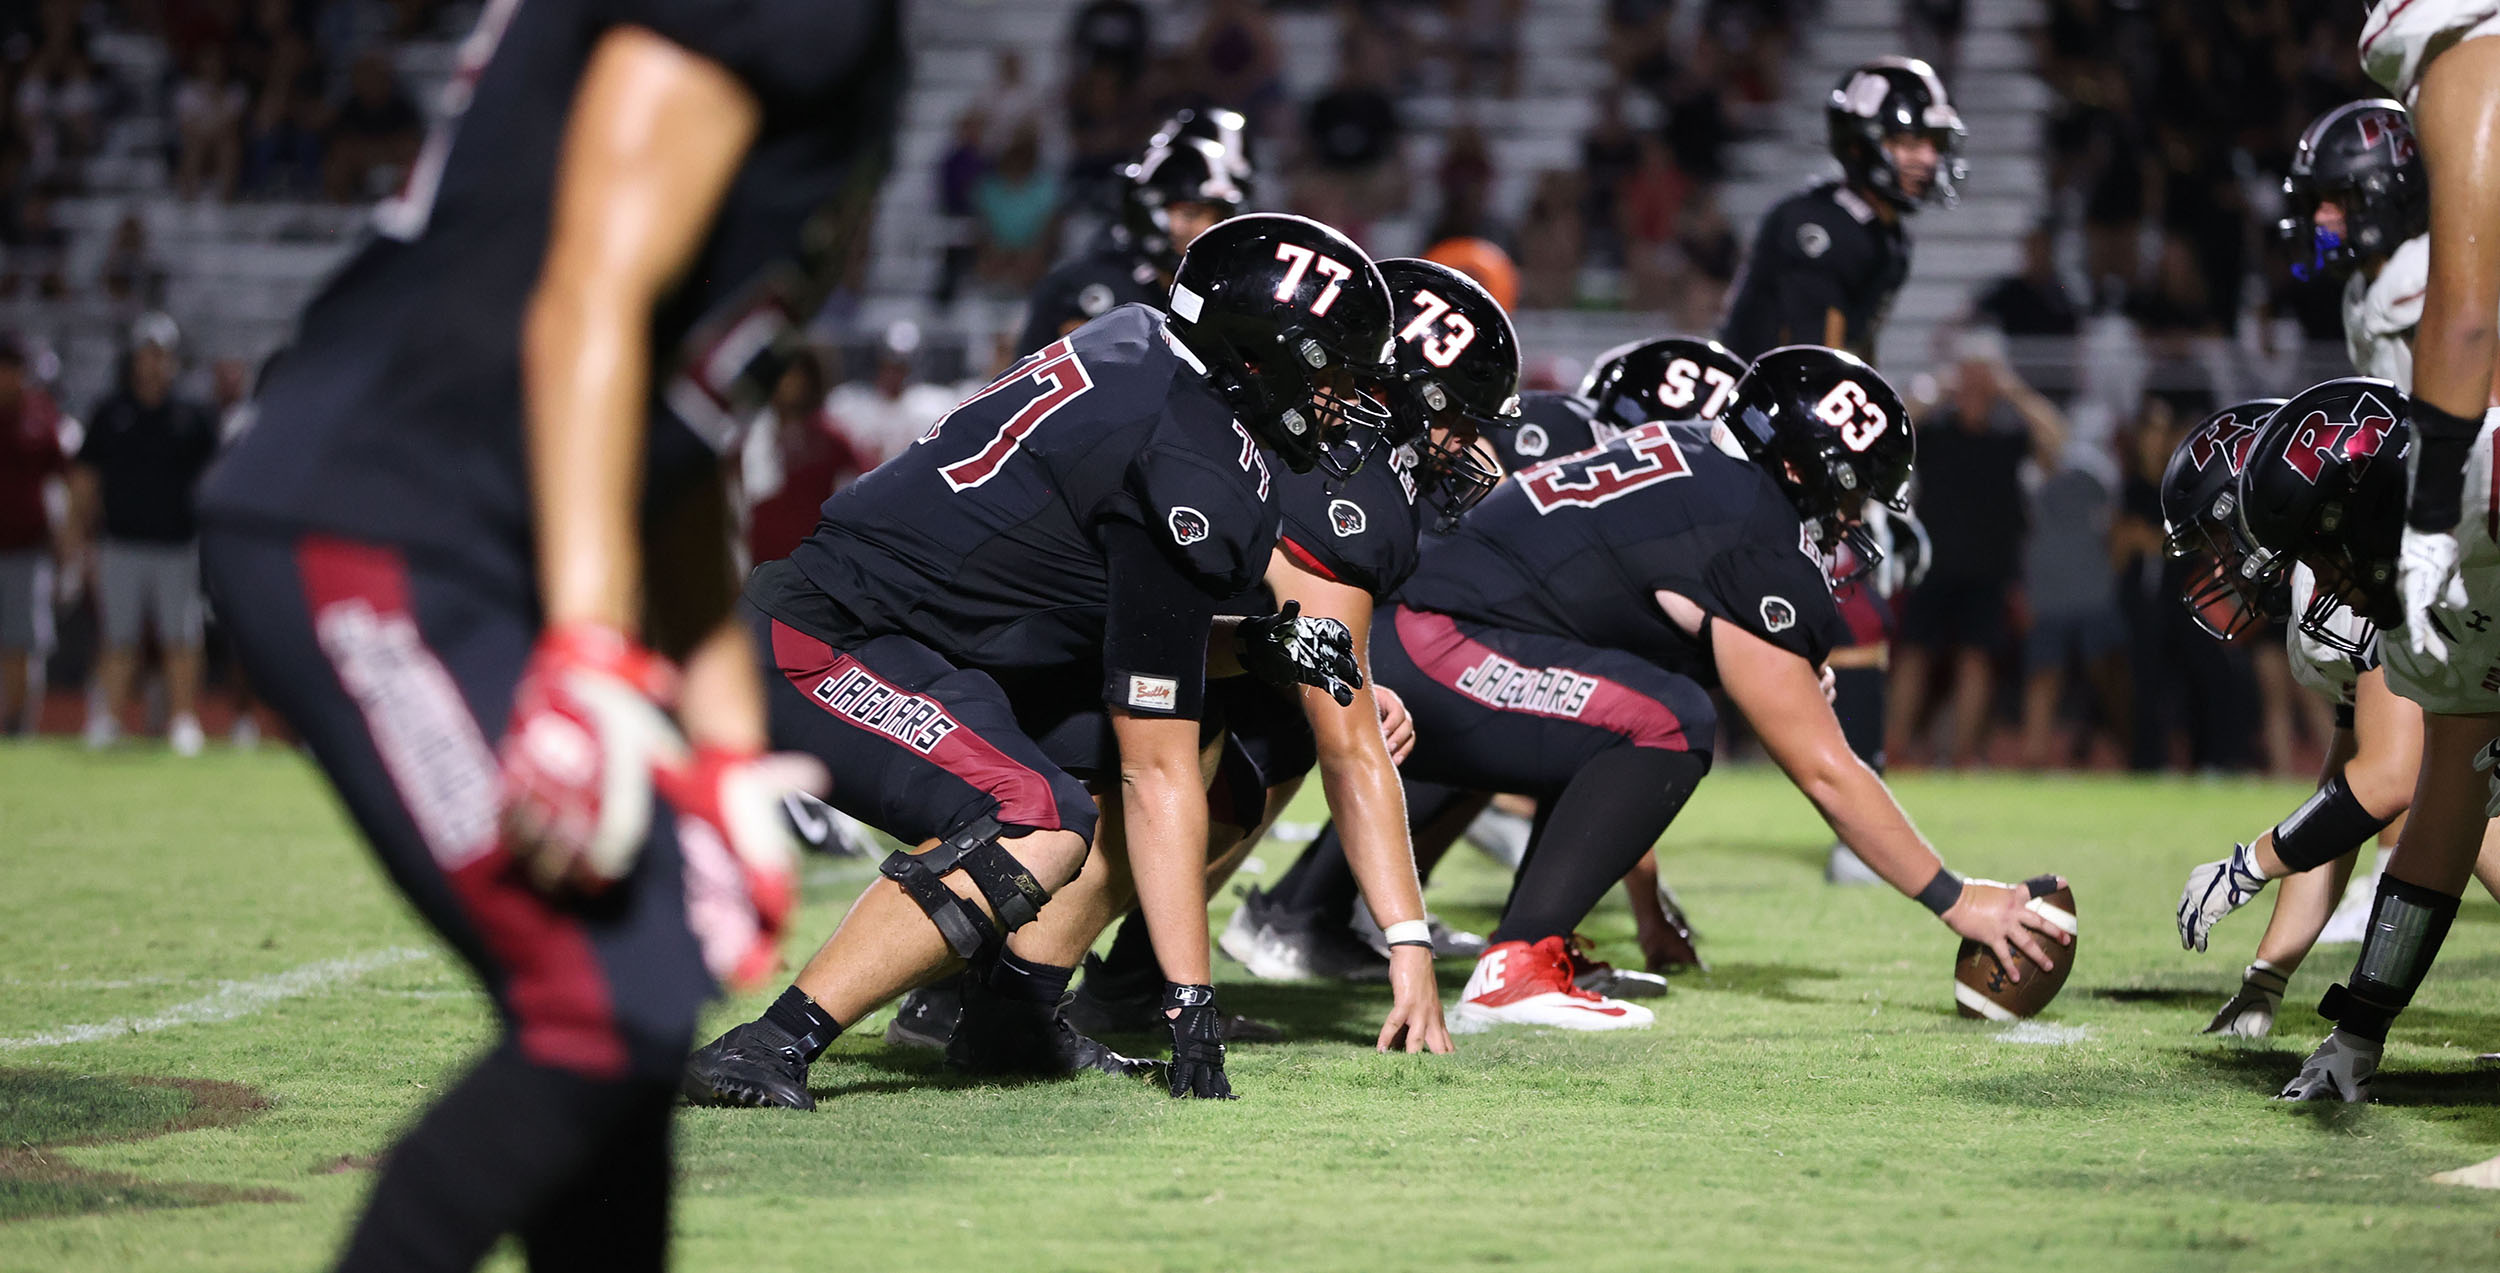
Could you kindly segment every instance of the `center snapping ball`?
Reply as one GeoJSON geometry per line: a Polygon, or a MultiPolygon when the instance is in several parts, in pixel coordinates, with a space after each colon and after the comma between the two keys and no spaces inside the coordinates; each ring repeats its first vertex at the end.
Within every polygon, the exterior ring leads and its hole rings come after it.
{"type": "MultiPolygon", "coordinates": [[[[2045,969],[2027,966],[2019,983],[2008,979],[1993,952],[1985,944],[1965,939],[1959,946],[1954,969],[1954,995],[1958,1014],[1965,1018],[2004,1021],[2033,1017],[2048,1005],[2063,987],[2073,966],[2077,945],[2059,944],[2044,938],[2041,942],[2052,963],[2045,969]]],[[[2072,887],[2063,886],[2055,876],[2039,876],[2024,883],[2031,896],[2026,906],[2072,937],[2078,932],[2072,887]]]]}

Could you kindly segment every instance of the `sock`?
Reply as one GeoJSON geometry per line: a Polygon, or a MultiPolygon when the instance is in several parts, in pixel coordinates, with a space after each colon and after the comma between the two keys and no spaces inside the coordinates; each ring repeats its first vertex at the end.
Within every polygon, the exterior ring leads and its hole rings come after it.
{"type": "Polygon", "coordinates": [[[1150,932],[1140,910],[1131,909],[1116,931],[1111,946],[1087,973],[1087,984],[1093,993],[1122,997],[1158,990],[1165,979],[1152,947],[1150,932]]]}
{"type": "Polygon", "coordinates": [[[1835,687],[1834,711],[1842,727],[1845,739],[1853,752],[1879,775],[1885,771],[1885,735],[1889,675],[1886,669],[1870,667],[1834,669],[1835,687]]]}
{"type": "Polygon", "coordinates": [[[792,1036],[798,1043],[808,1061],[814,1062],[841,1033],[844,1028],[803,991],[794,985],[786,988],[761,1018],[792,1036]]]}
{"type": "Polygon", "coordinates": [[[988,987],[1001,998],[1018,1002],[1057,1006],[1064,996],[1075,968],[1037,963],[1021,958],[1010,949],[1002,949],[987,978],[988,987]]]}
{"type": "Polygon", "coordinates": [[[654,1084],[647,1097],[631,1105],[573,1183],[520,1231],[532,1273],[579,1270],[583,1273],[656,1273],[665,1268],[669,1241],[668,1217],[672,1184],[671,1155],[675,1092],[654,1084]]]}
{"type": "Polygon", "coordinates": [[[2391,876],[2382,875],[2368,930],[2350,984],[2331,987],[2319,1011],[2347,1032],[2383,1042],[2393,1021],[2409,1003],[2436,958],[2456,914],[2459,899],[2391,876]]]}
{"type": "Polygon", "coordinates": [[[1661,836],[1711,766],[1709,754],[1624,746],[1603,752],[1582,768],[1557,799],[1540,804],[1539,829],[1492,941],[1535,941],[1550,936],[1567,936],[1661,836]]]}
{"type": "Polygon", "coordinates": [[[474,1269],[504,1234],[583,1229],[596,1213],[600,1223],[622,1222],[636,1235],[654,1235],[638,1253],[618,1254],[612,1267],[656,1269],[665,1252],[668,1192],[667,1116],[674,1099],[672,1083],[645,1079],[597,1080],[528,1062],[509,1039],[482,1058],[395,1146],[339,1261],[342,1273],[383,1273],[474,1269]]]}

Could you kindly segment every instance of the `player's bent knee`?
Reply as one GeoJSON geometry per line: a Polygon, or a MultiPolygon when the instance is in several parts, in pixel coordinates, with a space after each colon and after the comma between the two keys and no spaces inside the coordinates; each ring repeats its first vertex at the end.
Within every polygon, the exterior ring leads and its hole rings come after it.
{"type": "Polygon", "coordinates": [[[1043,841],[1060,838],[1052,832],[1028,832],[1015,840],[1029,857],[1073,856],[1074,863],[1026,862],[1002,843],[1007,829],[991,815],[984,815],[963,826],[923,853],[897,851],[882,862],[879,872],[896,883],[923,910],[957,957],[976,964],[994,955],[1008,934],[1033,921],[1052,895],[1081,869],[1087,839],[1072,831],[1077,852],[1065,855],[1047,853],[1043,841]],[[947,886],[942,877],[959,872],[974,886],[987,908],[947,886]]]}

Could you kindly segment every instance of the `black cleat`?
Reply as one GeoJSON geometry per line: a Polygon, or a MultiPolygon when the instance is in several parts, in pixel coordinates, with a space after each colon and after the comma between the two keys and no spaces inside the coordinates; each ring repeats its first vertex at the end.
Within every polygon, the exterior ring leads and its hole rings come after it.
{"type": "Polygon", "coordinates": [[[681,1093],[690,1104],[719,1106],[770,1107],[812,1112],[817,1104],[806,1086],[810,1063],[792,1035],[761,1019],[737,1026],[695,1052],[688,1059],[681,1080],[681,1093]]]}
{"type": "MultiPolygon", "coordinates": [[[[1084,963],[1085,976],[1062,1012],[1068,1024],[1083,1035],[1152,1033],[1169,1029],[1161,1007],[1162,993],[1160,968],[1153,969],[1146,980],[1127,986],[1117,973],[1107,975],[1101,958],[1088,953],[1084,963]]],[[[1270,1043],[1284,1040],[1284,1030],[1270,1023],[1237,1014],[1225,1014],[1220,1024],[1227,1043],[1270,1043]]]]}
{"type": "Polygon", "coordinates": [[[886,1027],[885,1040],[889,1046],[945,1049],[956,1032],[963,1010],[962,988],[965,978],[959,973],[908,993],[897,1004],[895,1019],[886,1027]]]}
{"type": "Polygon", "coordinates": [[[998,1076],[1063,1077],[1090,1070],[1120,1076],[1142,1076],[1154,1073],[1156,1063],[1126,1056],[1078,1032],[1054,1006],[1000,998],[978,983],[966,979],[962,996],[962,1015],[945,1050],[948,1068],[971,1075],[998,1076]]]}

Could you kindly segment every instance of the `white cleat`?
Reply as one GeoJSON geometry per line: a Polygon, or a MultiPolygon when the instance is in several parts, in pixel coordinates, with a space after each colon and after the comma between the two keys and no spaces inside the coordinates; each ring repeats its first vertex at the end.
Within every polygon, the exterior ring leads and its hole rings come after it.
{"type": "Polygon", "coordinates": [[[2364,1103],[2370,1099],[2369,1087],[2383,1052],[2383,1044],[2337,1029],[2317,1048],[2279,1095],[2279,1099],[2298,1102],[2336,1100],[2348,1103],[2364,1103]]]}
{"type": "Polygon", "coordinates": [[[2363,942],[2367,934],[2369,918],[2374,907],[2379,875],[2392,855],[2392,849],[2377,850],[2375,864],[2368,873],[2355,873],[2319,936],[2319,943],[2352,944],[2363,942]]]}
{"type": "Polygon", "coordinates": [[[118,742],[121,732],[117,721],[109,714],[98,712],[90,712],[83,731],[83,744],[89,750],[102,750],[112,747],[118,742]]]}
{"type": "Polygon", "coordinates": [[[1530,818],[1487,806],[1462,833],[1466,842],[1508,870],[1516,871],[1524,857],[1532,826],[1530,818]]]}
{"type": "Polygon", "coordinates": [[[1520,1025],[1593,1031],[1649,1028],[1655,1015],[1645,1007],[1592,993],[1575,985],[1566,937],[1549,937],[1532,944],[1515,941],[1496,943],[1481,958],[1447,1020],[1452,1033],[1480,1033],[1498,1025],[1520,1025]]]}
{"type": "Polygon", "coordinates": [[[174,717],[169,723],[167,736],[168,744],[175,755],[186,758],[198,756],[204,748],[205,736],[202,727],[195,716],[186,714],[174,717]]]}
{"type": "Polygon", "coordinates": [[[1830,851],[1825,874],[1826,884],[1841,885],[1866,885],[1883,883],[1882,878],[1876,873],[1852,850],[1844,844],[1835,843],[1830,851]]]}

